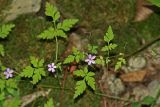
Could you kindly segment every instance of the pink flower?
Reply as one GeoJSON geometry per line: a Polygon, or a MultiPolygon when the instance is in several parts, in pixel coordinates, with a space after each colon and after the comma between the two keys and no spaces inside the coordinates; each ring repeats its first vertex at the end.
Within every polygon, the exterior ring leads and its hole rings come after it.
{"type": "Polygon", "coordinates": [[[14,71],[12,69],[8,68],[4,71],[4,75],[6,76],[6,79],[13,77],[13,75],[14,71]]]}
{"type": "Polygon", "coordinates": [[[50,71],[54,73],[55,71],[56,66],[55,65],[54,63],[50,63],[52,64],[48,64],[48,69],[49,73],[50,71]]]}
{"type": "Polygon", "coordinates": [[[95,60],[93,60],[97,57],[94,55],[89,54],[87,59],[84,61],[88,63],[88,65],[95,64],[95,60]]]}

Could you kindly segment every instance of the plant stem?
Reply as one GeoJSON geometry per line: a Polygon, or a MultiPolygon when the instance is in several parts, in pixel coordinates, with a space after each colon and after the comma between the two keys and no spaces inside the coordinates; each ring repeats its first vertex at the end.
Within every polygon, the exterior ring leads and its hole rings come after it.
{"type": "Polygon", "coordinates": [[[55,59],[57,63],[58,57],[58,42],[57,37],[55,37],[56,41],[56,55],[55,59]]]}
{"type": "MultiPolygon", "coordinates": [[[[110,53],[108,49],[107,53],[108,61],[109,59],[110,53]]],[[[108,63],[110,62],[107,62],[107,74],[109,69],[109,64],[108,63]]],[[[108,41],[108,45],[109,47],[109,43],[108,41]]]]}

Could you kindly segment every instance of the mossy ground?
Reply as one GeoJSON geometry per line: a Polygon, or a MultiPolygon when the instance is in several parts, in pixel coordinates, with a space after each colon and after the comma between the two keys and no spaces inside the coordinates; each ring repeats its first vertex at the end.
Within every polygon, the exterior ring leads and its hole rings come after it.
{"type": "MultiPolygon", "coordinates": [[[[147,42],[153,39],[160,34],[160,14],[155,13],[145,21],[135,23],[133,20],[135,13],[135,0],[75,0],[71,2],[70,0],[57,0],[56,5],[63,15],[67,18],[76,18],[80,19],[79,25],[84,27],[87,31],[91,33],[91,37],[87,34],[82,36],[82,38],[86,38],[90,39],[91,43],[97,44],[101,43],[102,40],[108,26],[111,25],[113,29],[115,36],[115,41],[118,45],[118,52],[124,52],[127,54],[131,53],[137,49],[142,45],[141,42],[143,38],[147,42]]],[[[53,61],[55,56],[55,42],[49,41],[44,41],[38,40],[37,35],[50,25],[49,21],[47,21],[45,17],[40,17],[34,14],[30,14],[26,15],[22,15],[11,23],[15,23],[16,27],[15,28],[8,37],[8,38],[0,42],[4,44],[5,48],[6,55],[1,59],[4,65],[15,69],[19,72],[21,72],[22,68],[29,64],[29,56],[35,56],[41,58],[45,58],[47,64],[53,61]]],[[[42,80],[40,84],[43,84],[53,86],[53,90],[50,95],[54,98],[54,103],[58,106],[60,102],[62,107],[99,107],[100,101],[100,96],[95,96],[92,92],[88,91],[81,97],[84,97],[74,102],[73,97],[75,82],[72,76],[68,76],[68,77],[65,83],[65,88],[70,88],[73,90],[64,90],[63,98],[61,95],[61,90],[55,88],[60,86],[57,78],[52,78],[53,75],[50,76],[42,80]],[[59,98],[62,97],[62,99],[59,98]]],[[[22,96],[31,93],[40,88],[35,87],[31,84],[26,82],[30,80],[26,80],[20,83],[21,93],[22,96]]],[[[60,46],[59,50],[60,56],[64,52],[67,42],[64,40],[60,40],[60,46]]],[[[42,97],[29,106],[30,107],[34,104],[34,107],[36,107],[47,99],[42,97]]],[[[1,9],[8,4],[3,0],[1,9]]]]}

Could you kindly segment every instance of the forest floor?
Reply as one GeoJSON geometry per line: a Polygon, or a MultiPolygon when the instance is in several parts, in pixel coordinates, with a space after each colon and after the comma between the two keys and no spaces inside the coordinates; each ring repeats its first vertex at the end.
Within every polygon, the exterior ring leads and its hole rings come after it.
{"type": "MultiPolygon", "coordinates": [[[[136,0],[75,0],[71,2],[70,0],[47,0],[55,4],[63,16],[63,18],[76,18],[80,20],[78,26],[71,32],[69,34],[75,33],[82,39],[80,40],[86,39],[92,44],[103,45],[103,37],[109,25],[111,25],[115,34],[115,38],[114,42],[119,45],[115,53],[123,52],[126,56],[136,51],[142,46],[154,39],[160,35],[160,14],[156,12],[151,15],[150,17],[143,21],[138,22],[134,22],[134,18],[136,13],[136,0]]],[[[21,15],[16,19],[12,22],[17,26],[6,40],[1,41],[5,46],[6,56],[1,59],[4,64],[11,67],[15,67],[16,71],[21,71],[23,67],[29,64],[28,56],[36,56],[40,58],[44,58],[48,64],[50,60],[54,60],[55,44],[52,42],[41,41],[37,39],[37,35],[39,34],[50,25],[43,13],[38,14],[33,13],[29,14],[21,15]]],[[[65,83],[64,91],[62,96],[62,91],[60,87],[59,80],[51,75],[41,81],[38,87],[34,87],[31,83],[27,82],[30,80],[23,81],[19,86],[21,89],[21,95],[23,96],[42,89],[43,90],[49,87],[53,89],[51,92],[50,96],[53,96],[56,106],[61,105],[61,107],[124,107],[129,104],[124,101],[118,100],[118,99],[102,97],[102,95],[94,94],[88,90],[82,97],[76,101],[73,100],[73,98],[75,83],[74,78],[68,73],[65,83]]],[[[155,80],[159,82],[160,78],[158,78],[159,72],[158,64],[151,61],[150,54],[148,54],[148,50],[146,50],[133,57],[142,56],[141,58],[147,60],[146,63],[147,63],[143,69],[139,69],[139,74],[130,74],[130,76],[136,75],[136,77],[131,80],[127,79],[126,75],[124,75],[124,68],[119,75],[113,73],[112,68],[110,68],[109,74],[105,75],[102,70],[96,73],[97,92],[103,92],[108,95],[113,95],[116,93],[111,93],[109,89],[104,91],[104,87],[110,87],[104,83],[100,83],[103,76],[106,80],[113,75],[117,78],[122,78],[125,89],[117,96],[127,99],[130,99],[130,96],[139,97],[134,99],[139,100],[140,95],[134,93],[134,91],[139,90],[145,89],[145,87],[149,87],[148,85],[155,80]],[[146,76],[140,80],[136,79],[141,77],[142,75],[146,76]],[[149,71],[155,71],[153,73],[149,71]]],[[[67,44],[70,44],[63,40],[59,40],[59,57],[65,56],[63,54],[67,49],[67,44]]],[[[36,107],[41,104],[41,102],[45,101],[45,98],[41,97],[40,98],[28,106],[29,107],[33,106],[36,107]]],[[[4,9],[9,3],[4,0],[0,0],[0,10],[4,9]]],[[[63,75],[61,78],[63,82],[63,75]]],[[[73,41],[68,39],[67,41],[73,41]]],[[[156,43],[157,49],[159,49],[156,43]]]]}

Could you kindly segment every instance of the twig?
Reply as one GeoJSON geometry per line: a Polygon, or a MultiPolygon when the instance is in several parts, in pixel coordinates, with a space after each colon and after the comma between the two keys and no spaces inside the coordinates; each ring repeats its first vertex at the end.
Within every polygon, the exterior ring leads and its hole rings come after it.
{"type": "Polygon", "coordinates": [[[105,97],[112,99],[118,100],[126,102],[136,102],[128,99],[121,98],[117,96],[113,96],[102,93],[95,92],[94,94],[97,95],[105,97]]]}
{"type": "Polygon", "coordinates": [[[74,94],[74,91],[72,89],[68,88],[56,87],[55,86],[40,84],[42,85],[38,85],[38,87],[50,88],[55,89],[60,89],[63,90],[61,89],[66,90],[73,92],[74,94]]]}
{"type": "Polygon", "coordinates": [[[147,43],[137,50],[129,55],[126,56],[126,58],[128,58],[137,54],[143,51],[153,44],[160,40],[160,36],[158,36],[158,37],[147,43]]]}

